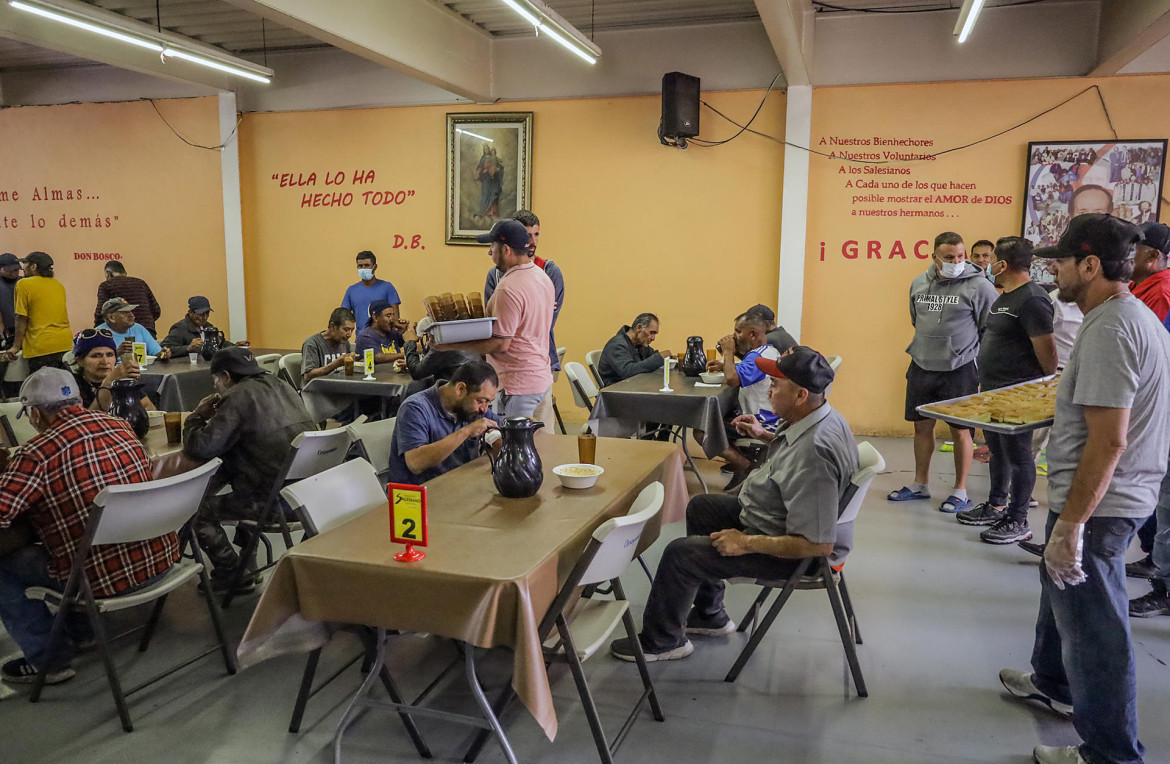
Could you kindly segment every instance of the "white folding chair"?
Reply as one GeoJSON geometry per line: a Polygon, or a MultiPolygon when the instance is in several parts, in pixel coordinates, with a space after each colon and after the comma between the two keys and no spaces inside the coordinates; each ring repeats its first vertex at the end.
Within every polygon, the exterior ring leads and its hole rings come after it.
{"type": "MultiPolygon", "coordinates": [[[[664,500],[664,487],[655,481],[643,489],[633,503],[627,515],[609,519],[595,530],[584,551],[538,627],[547,659],[567,661],[579,693],[601,761],[612,764],[612,754],[621,743],[648,699],[656,721],[665,721],[649,673],[633,619],[620,580],[632,561],[646,524],[660,511],[664,500]],[[606,644],[619,623],[624,625],[626,634],[634,646],[636,661],[644,690],[612,743],[608,742],[580,663],[595,654],[606,644]],[[592,587],[607,581],[615,599],[607,600],[597,598],[577,599],[578,587],[592,587]]],[[[483,730],[464,758],[464,762],[473,762],[491,730],[483,730]]],[[[509,685],[498,703],[499,709],[514,696],[509,685]]]]}
{"type": "Polygon", "coordinates": [[[16,444],[23,444],[37,434],[35,429],[31,424],[27,415],[23,417],[17,417],[23,405],[17,401],[0,403],[0,414],[8,424],[6,434],[14,439],[16,444]]]}
{"type": "Polygon", "coordinates": [[[585,357],[588,368],[596,386],[599,388],[604,386],[599,372],[602,350],[594,350],[588,352],[585,357]]]}
{"type": "Polygon", "coordinates": [[[352,442],[356,443],[363,458],[373,466],[380,480],[388,471],[391,452],[391,440],[396,422],[395,418],[372,421],[354,422],[347,427],[351,437],[352,442]]]}
{"type": "MultiPolygon", "coordinates": [[[[836,374],[841,365],[843,360],[841,356],[835,355],[825,356],[828,362],[831,370],[836,374]]],[[[827,397],[830,393],[833,385],[831,384],[825,389],[825,396],[827,397]]]]}
{"type": "Polygon", "coordinates": [[[294,389],[299,391],[302,386],[302,353],[292,353],[283,356],[278,360],[279,375],[283,375],[286,381],[290,383],[294,389]]]}
{"type": "MultiPolygon", "coordinates": [[[[732,579],[731,583],[752,583],[764,587],[739,625],[738,630],[743,633],[755,620],[773,589],[781,589],[780,594],[752,632],[748,642],[725,678],[726,682],[734,682],[786,602],[795,589],[825,589],[832,608],[848,663],[859,697],[869,697],[854,645],[863,643],[845,581],[843,569],[834,571],[827,556],[803,559],[788,580],[732,579]]],[[[858,444],[859,467],[850,480],[850,484],[841,500],[837,524],[841,525],[855,521],[873,479],[885,466],[884,458],[868,441],[858,444]]]]}
{"type": "Polygon", "coordinates": [[[255,359],[260,367],[274,375],[279,374],[279,362],[282,356],[278,352],[256,356],[255,359]]]}
{"type": "Polygon", "coordinates": [[[583,408],[592,413],[595,399],[599,391],[597,387],[590,378],[584,366],[578,362],[568,362],[563,366],[570,383],[576,405],[583,408]]]}
{"type": "MultiPolygon", "coordinates": [[[[290,529],[280,502],[280,490],[290,481],[301,480],[324,471],[343,462],[347,454],[351,436],[347,429],[328,430],[302,432],[292,441],[286,460],[271,486],[261,518],[257,520],[240,520],[237,525],[254,529],[241,551],[239,564],[223,599],[223,609],[229,607],[237,592],[265,532],[280,530],[287,550],[293,545],[290,529]]],[[[255,572],[262,571],[276,564],[269,546],[269,562],[255,572]]]]}
{"type": "MultiPolygon", "coordinates": [[[[128,732],[133,729],[125,698],[218,649],[221,653],[228,673],[237,673],[234,657],[225,637],[200,548],[187,524],[198,510],[211,478],[222,462],[217,457],[194,470],[172,477],[135,484],[108,486],[96,496],[64,590],[35,587],[25,590],[26,597],[42,600],[58,609],[45,650],[48,656],[63,634],[65,620],[71,610],[85,609],[93,628],[123,729],[128,732]],[[147,649],[157,627],[167,596],[184,583],[197,578],[202,582],[203,594],[219,644],[124,692],[99,617],[101,613],[113,612],[153,602],[153,607],[138,647],[140,652],[147,649]],[[155,538],[174,532],[180,533],[180,549],[189,544],[193,559],[180,558],[157,580],[147,586],[125,594],[96,599],[84,568],[94,545],[131,543],[155,538]]],[[[37,703],[43,690],[47,667],[41,666],[29,701],[37,703]]]]}

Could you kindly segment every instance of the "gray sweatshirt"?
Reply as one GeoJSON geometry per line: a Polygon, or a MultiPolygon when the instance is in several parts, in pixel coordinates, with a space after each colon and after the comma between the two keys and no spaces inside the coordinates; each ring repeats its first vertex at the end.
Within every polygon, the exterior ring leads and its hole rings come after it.
{"type": "Polygon", "coordinates": [[[976,359],[979,352],[980,338],[990,307],[998,295],[994,286],[979,268],[969,263],[958,277],[940,280],[936,263],[932,263],[926,272],[916,277],[910,286],[909,303],[911,320],[916,335],[906,351],[920,368],[930,371],[951,371],[976,359]]]}

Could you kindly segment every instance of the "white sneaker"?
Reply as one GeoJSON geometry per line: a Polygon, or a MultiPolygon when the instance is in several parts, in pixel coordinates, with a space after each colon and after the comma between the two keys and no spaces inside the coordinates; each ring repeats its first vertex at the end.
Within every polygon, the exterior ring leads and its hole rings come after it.
{"type": "Polygon", "coordinates": [[[1000,681],[1010,694],[1020,699],[1036,701],[1044,705],[1052,711],[1063,718],[1071,718],[1073,714],[1073,706],[1056,701],[1039,690],[1034,684],[1031,673],[1012,669],[1002,669],[999,674],[1000,681]]]}
{"type": "Polygon", "coordinates": [[[714,637],[724,636],[735,632],[737,625],[735,622],[729,619],[724,625],[717,627],[692,626],[688,625],[685,630],[686,634],[691,635],[714,637]]]}
{"type": "Polygon", "coordinates": [[[1086,760],[1080,755],[1078,747],[1074,746],[1041,746],[1034,747],[1033,757],[1035,764],[1087,764],[1086,760]]]}

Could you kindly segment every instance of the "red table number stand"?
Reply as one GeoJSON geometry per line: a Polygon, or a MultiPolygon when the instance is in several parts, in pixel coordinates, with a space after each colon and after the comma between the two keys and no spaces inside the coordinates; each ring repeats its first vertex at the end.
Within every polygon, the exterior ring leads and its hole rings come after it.
{"type": "Polygon", "coordinates": [[[416,549],[415,545],[423,547],[428,546],[427,509],[426,489],[424,486],[390,483],[388,487],[388,498],[391,542],[406,544],[406,549],[396,554],[393,559],[402,562],[416,562],[425,558],[425,553],[416,549]]]}

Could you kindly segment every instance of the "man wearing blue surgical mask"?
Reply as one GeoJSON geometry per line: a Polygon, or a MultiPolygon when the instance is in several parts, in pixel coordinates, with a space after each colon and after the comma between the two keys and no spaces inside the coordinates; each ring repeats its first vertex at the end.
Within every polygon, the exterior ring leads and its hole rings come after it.
{"type": "Polygon", "coordinates": [[[347,288],[341,306],[351,310],[364,321],[369,314],[370,303],[381,300],[386,302],[388,306],[398,306],[401,302],[399,295],[392,283],[376,278],[377,263],[376,256],[369,250],[357,253],[356,262],[359,281],[347,288]]]}
{"type": "MultiPolygon", "coordinates": [[[[968,262],[964,242],[957,233],[943,232],[935,238],[931,266],[913,280],[909,294],[910,317],[915,330],[914,338],[906,351],[912,358],[907,374],[905,418],[914,424],[915,477],[911,484],[890,493],[887,497],[891,502],[930,498],[929,467],[935,444],[935,420],[923,417],[916,409],[922,405],[973,394],[980,388],[976,361],[980,348],[980,338],[990,307],[998,296],[995,288],[980,269],[968,262]]],[[[956,513],[971,509],[974,503],[967,497],[966,484],[974,449],[971,429],[951,426],[951,435],[954,443],[955,481],[952,491],[939,507],[941,512],[956,513]]]]}

